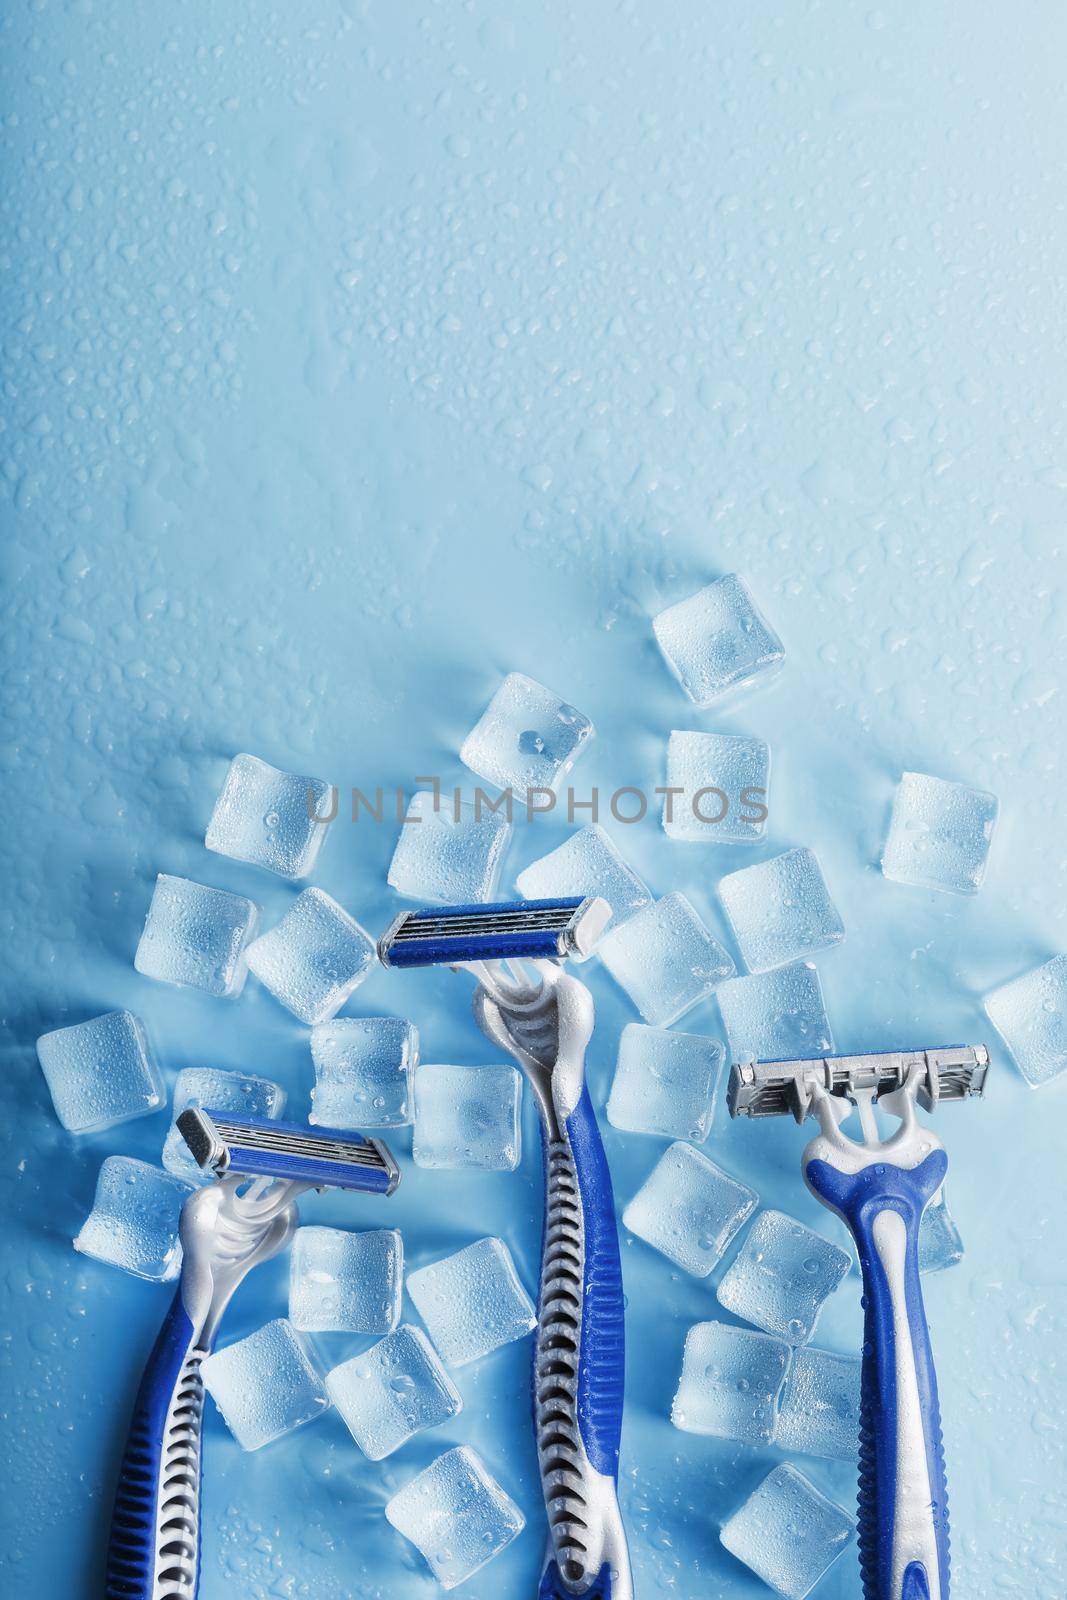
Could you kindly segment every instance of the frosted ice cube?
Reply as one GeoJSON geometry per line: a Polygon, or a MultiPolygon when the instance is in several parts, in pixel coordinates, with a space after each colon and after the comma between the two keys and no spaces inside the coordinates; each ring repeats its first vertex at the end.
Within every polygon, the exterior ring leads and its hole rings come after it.
{"type": "Polygon", "coordinates": [[[721,1544],[786,1600],[803,1600],[853,1538],[855,1519],[843,1508],[820,1493],[806,1477],[787,1463],[776,1467],[732,1517],[721,1527],[721,1544]]]}
{"type": "Polygon", "coordinates": [[[254,1451],[319,1416],[330,1405],[322,1374],[306,1342],[283,1317],[269,1322],[258,1330],[204,1358],[201,1368],[203,1382],[241,1448],[254,1451]]]}
{"type": "Polygon", "coordinates": [[[508,1247],[498,1238],[487,1237],[409,1274],[406,1287],[443,1360],[456,1367],[477,1360],[505,1344],[524,1336],[537,1324],[534,1306],[519,1278],[508,1247]]]}
{"type": "Polygon", "coordinates": [[[208,1182],[211,1175],[204,1173],[196,1163],[176,1125],[176,1117],[191,1106],[222,1112],[272,1119],[280,1117],[286,1105],[286,1092],[272,1081],[242,1072],[211,1068],[186,1068],[179,1072],[174,1088],[172,1102],[172,1121],[163,1146],[162,1160],[165,1169],[192,1183],[208,1182]]]}
{"type": "Polygon", "coordinates": [[[750,1444],[766,1444],[774,1435],[779,1399],[790,1363],[790,1348],[784,1340],[717,1322],[702,1322],[691,1327],[686,1338],[681,1376],[672,1406],[671,1421],[683,1431],[737,1440],[750,1444]]]}
{"type": "Polygon", "coordinates": [[[858,1453],[861,1372],[862,1363],[859,1357],[837,1354],[823,1349],[801,1346],[795,1349],[785,1389],[780,1402],[774,1442],[784,1451],[845,1460],[854,1460],[858,1453]]]}
{"type": "Polygon", "coordinates": [[[921,1272],[932,1272],[946,1269],[959,1263],[965,1254],[960,1232],[948,1208],[943,1187],[924,1210],[920,1224],[918,1244],[919,1266],[921,1272]]]}
{"type": "Polygon", "coordinates": [[[103,1161],[98,1176],[93,1207],[73,1243],[76,1250],[150,1281],[166,1281],[178,1276],[182,1257],[179,1233],[181,1210],[193,1188],[158,1168],[130,1157],[110,1156],[103,1161]]]}
{"type": "Polygon", "coordinates": [[[700,1035],[671,1032],[634,1023],[623,1028],[616,1070],[607,1105],[607,1118],[616,1128],[702,1143],[712,1126],[717,1092],[725,1057],[723,1046],[716,1040],[700,1035]]]}
{"type": "Polygon", "coordinates": [[[331,786],[322,780],[284,772],[245,752],[234,757],[206,830],[205,846],[214,852],[270,870],[292,881],[306,877],[314,866],[331,819],[331,786]]]}
{"type": "Polygon", "coordinates": [[[520,673],[507,674],[480,720],[465,738],[459,757],[472,772],[501,789],[511,789],[516,797],[524,799],[530,789],[554,790],[595,733],[592,722],[582,713],[536,681],[520,673]]]}
{"type": "Polygon", "coordinates": [[[176,985],[198,988],[214,996],[230,998],[240,993],[247,975],[246,948],[255,932],[259,909],[251,899],[173,875],[159,874],[133,965],[145,976],[176,985]]]}
{"type": "Polygon", "coordinates": [[[412,1024],[395,1018],[378,1017],[370,1018],[336,1018],[312,1028],[311,1045],[316,1081],[312,1094],[311,1123],[341,1129],[381,1128],[408,1125],[413,1119],[412,1075],[419,1057],[418,1032],[412,1024]]]}
{"type": "Polygon", "coordinates": [[[664,796],[663,827],[670,839],[687,842],[756,844],[766,832],[770,755],[768,744],[758,739],[676,730],[669,735],[666,788],[683,792],[664,796]]]}
{"type": "Polygon", "coordinates": [[[528,899],[597,895],[607,901],[612,911],[611,929],[616,929],[632,914],[651,900],[650,892],[623,860],[610,838],[602,828],[595,824],[583,828],[568,837],[560,846],[523,869],[515,880],[520,893],[528,899]]]}
{"type": "Polygon", "coordinates": [[[360,1449],[372,1460],[380,1460],[393,1453],[416,1432],[438,1426],[461,1411],[463,1400],[422,1331],[405,1323],[367,1351],[338,1365],[326,1375],[326,1390],[360,1449]]]}
{"type": "Polygon", "coordinates": [[[521,1082],[518,1072],[506,1065],[474,1067],[422,1063],[415,1073],[414,1162],[421,1167],[512,1171],[518,1166],[521,1150],[520,1122],[521,1082]]]}
{"type": "Polygon", "coordinates": [[[808,848],[798,848],[721,878],[718,891],[747,968],[755,973],[774,968],[840,942],[844,936],[844,925],[830,896],[815,854],[808,848]]]}
{"type": "Polygon", "coordinates": [[[247,953],[248,967],[265,987],[301,1021],[313,1025],[331,1019],[369,972],[376,959],[376,942],[341,906],[321,889],[308,887],[299,894],[279,923],[252,943],[247,953]]]}
{"type": "Polygon", "coordinates": [[[301,1226],[294,1235],[290,1259],[289,1319],[294,1328],[306,1332],[338,1331],[379,1335],[391,1332],[399,1321],[403,1279],[403,1247],[400,1232],[388,1229],[353,1232],[326,1226],[301,1226]]]}
{"type": "Polygon", "coordinates": [[[811,1337],[823,1304],[849,1271],[852,1259],[848,1252],[784,1213],[770,1208],[759,1215],[718,1286],[717,1297],[721,1305],[736,1316],[793,1343],[804,1343],[811,1337]]]}
{"type": "Polygon", "coordinates": [[[817,971],[811,963],[798,962],[767,972],[728,980],[717,987],[715,996],[727,1034],[732,1061],[791,1059],[828,1054],[833,1051],[833,1041],[817,971]]]}
{"type": "Polygon", "coordinates": [[[895,793],[889,830],[881,862],[883,873],[889,880],[950,893],[975,894],[983,881],[998,812],[997,798],[988,792],[914,772],[905,772],[895,793]]]}
{"type": "Polygon", "coordinates": [[[1020,1072],[1032,1087],[1038,1087],[1067,1071],[1067,955],[1059,955],[1035,969],[997,988],[984,998],[985,1010],[1005,1043],[1020,1072]]]}
{"type": "Polygon", "coordinates": [[[467,802],[455,803],[442,796],[436,807],[433,792],[417,792],[412,796],[388,872],[388,882],[398,893],[423,902],[469,903],[491,899],[512,834],[511,825],[504,815],[467,802]]]}
{"type": "Polygon", "coordinates": [[[164,1101],[162,1082],[141,1021],[129,1011],[119,1010],[76,1024],[47,1032],[37,1039],[37,1055],[60,1123],[71,1133],[96,1132],[158,1109],[164,1101]]]}
{"type": "Polygon", "coordinates": [[[736,971],[732,959],[713,937],[685,895],[675,892],[639,909],[620,929],[610,927],[597,946],[597,953],[617,983],[626,991],[648,1024],[669,1026],[710,993],[718,983],[736,971]]]}
{"type": "Polygon", "coordinates": [[[465,1445],[446,1452],[404,1486],[386,1503],[385,1514],[392,1526],[419,1549],[441,1586],[449,1590],[468,1579],[510,1543],[526,1524],[521,1511],[489,1473],[476,1453],[465,1445]]]}
{"type": "Polygon", "coordinates": [[[661,652],[686,694],[698,706],[707,707],[727,692],[745,687],[761,675],[779,669],[785,653],[782,643],[761,614],[742,578],[730,573],[682,601],[663,610],[653,620],[653,628],[661,652]]]}
{"type": "Polygon", "coordinates": [[[664,1152],[641,1189],[633,1197],[623,1212],[624,1225],[684,1269],[698,1277],[707,1277],[759,1202],[756,1192],[721,1169],[690,1145],[677,1141],[664,1152]]]}

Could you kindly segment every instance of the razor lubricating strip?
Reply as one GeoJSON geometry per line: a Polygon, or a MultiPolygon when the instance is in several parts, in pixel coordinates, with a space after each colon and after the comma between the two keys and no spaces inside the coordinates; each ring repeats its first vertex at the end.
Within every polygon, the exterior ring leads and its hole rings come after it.
{"type": "Polygon", "coordinates": [[[556,960],[589,954],[607,923],[611,913],[605,902],[594,897],[571,898],[422,909],[403,913],[380,940],[378,950],[383,966],[398,968],[459,964],[477,961],[509,959],[556,960]]]}

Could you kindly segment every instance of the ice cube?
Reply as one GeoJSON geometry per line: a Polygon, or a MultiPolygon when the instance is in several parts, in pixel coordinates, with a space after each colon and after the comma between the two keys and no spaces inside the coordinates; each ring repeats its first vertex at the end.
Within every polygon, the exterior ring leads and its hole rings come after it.
{"type": "Polygon", "coordinates": [[[839,943],[844,937],[844,925],[830,896],[815,854],[808,848],[798,848],[722,877],[718,891],[746,965],[753,974],[777,967],[839,943]]]}
{"type": "Polygon", "coordinates": [[[331,786],[322,780],[284,772],[245,752],[234,757],[204,836],[208,850],[270,870],[292,881],[306,877],[314,866],[331,819],[331,786]]]}
{"type": "Polygon", "coordinates": [[[664,796],[663,829],[672,840],[710,844],[757,844],[766,832],[770,754],[768,745],[759,739],[677,730],[670,733],[667,757],[666,789],[682,791],[664,796]]]}
{"type": "Polygon", "coordinates": [[[998,801],[993,794],[919,773],[905,772],[895,793],[889,830],[881,862],[885,878],[914,886],[959,894],[975,894],[983,881],[998,812],[998,801]]]}
{"type": "Polygon", "coordinates": [[[256,1450],[315,1418],[330,1406],[322,1374],[307,1343],[285,1318],[270,1321],[255,1332],[205,1357],[200,1368],[203,1382],[239,1445],[247,1451],[256,1450]]]}
{"type": "Polygon", "coordinates": [[[417,1166],[454,1169],[468,1168],[511,1172],[518,1166],[521,1150],[520,1122],[521,1082],[518,1072],[506,1065],[474,1067],[422,1063],[415,1074],[413,1157],[417,1166]]]}
{"type": "Polygon", "coordinates": [[[1039,1087],[1067,1071],[1067,955],[1059,955],[1042,965],[992,991],[984,1000],[985,1010],[1004,1041],[1018,1069],[1031,1087],[1039,1087]]]}
{"type": "Polygon", "coordinates": [[[462,1398],[424,1334],[418,1328],[403,1324],[367,1351],[340,1364],[326,1375],[326,1390],[360,1449],[372,1460],[380,1460],[393,1453],[418,1431],[438,1426],[462,1410],[462,1398]]]}
{"type": "Polygon", "coordinates": [[[943,1187],[926,1207],[921,1218],[918,1243],[920,1272],[933,1272],[946,1269],[959,1263],[963,1258],[965,1251],[959,1230],[948,1208],[943,1187]]]}
{"type": "Polygon", "coordinates": [[[455,803],[442,796],[436,805],[433,792],[417,792],[412,796],[388,872],[388,884],[400,894],[424,902],[469,903],[491,899],[512,834],[511,825],[503,814],[465,801],[455,803]]]}
{"type": "Polygon", "coordinates": [[[702,1322],[691,1327],[686,1337],[680,1382],[672,1405],[671,1420],[676,1427],[684,1431],[757,1444],[769,1443],[774,1434],[779,1399],[790,1362],[790,1348],[784,1340],[717,1322],[702,1322]]]}
{"type": "Polygon", "coordinates": [[[321,889],[308,887],[299,894],[279,923],[249,945],[247,959],[250,970],[291,1013],[307,1024],[317,1024],[332,1018],[370,971],[376,959],[376,942],[341,906],[321,889]]]}
{"type": "Polygon", "coordinates": [[[449,1590],[468,1579],[510,1543],[526,1524],[521,1511],[489,1473],[475,1451],[464,1445],[446,1452],[406,1484],[386,1503],[385,1514],[392,1526],[419,1549],[441,1586],[449,1590]]]}
{"type": "Polygon", "coordinates": [[[176,1125],[176,1118],[190,1106],[216,1111],[272,1119],[280,1117],[286,1105],[286,1092],[274,1082],[250,1074],[213,1068],[187,1068],[180,1071],[175,1082],[172,1103],[172,1122],[164,1143],[162,1157],[164,1168],[194,1184],[209,1181],[212,1174],[205,1174],[196,1163],[176,1125]]]}
{"type": "Polygon", "coordinates": [[[230,998],[240,993],[247,975],[246,949],[255,932],[259,909],[251,899],[173,875],[159,874],[133,965],[145,976],[176,985],[198,988],[214,996],[230,998]]]}
{"type": "Polygon", "coordinates": [[[409,1274],[407,1284],[409,1294],[443,1359],[453,1366],[463,1366],[530,1332],[536,1324],[535,1308],[519,1278],[508,1247],[498,1238],[487,1237],[409,1274]]]}
{"type": "Polygon", "coordinates": [[[460,751],[461,760],[476,775],[524,800],[531,789],[555,790],[594,733],[593,723],[581,712],[536,681],[520,673],[507,674],[480,720],[466,737],[460,751]]]}
{"type": "Polygon", "coordinates": [[[294,1328],[306,1332],[338,1331],[378,1335],[391,1332],[399,1321],[403,1279],[403,1246],[400,1232],[388,1229],[353,1232],[326,1226],[302,1226],[295,1231],[290,1258],[289,1319],[294,1328]]]}
{"type": "Polygon", "coordinates": [[[721,1529],[720,1538],[725,1548],[786,1600],[804,1600],[853,1537],[855,1519],[846,1510],[820,1493],[803,1474],[787,1463],[776,1467],[721,1529]]]}
{"type": "Polygon", "coordinates": [[[677,1141],[664,1152],[641,1189],[633,1197],[622,1214],[625,1226],[695,1277],[706,1277],[713,1270],[728,1246],[758,1204],[758,1194],[719,1167],[690,1145],[677,1141]]]}
{"type": "Polygon", "coordinates": [[[747,686],[759,676],[778,669],[785,656],[783,645],[760,612],[743,580],[736,574],[728,574],[684,600],[661,611],[652,621],[660,651],[688,697],[698,706],[708,707],[726,693],[747,686]]]}
{"type": "Polygon", "coordinates": [[[617,983],[625,990],[647,1023],[658,1026],[669,1026],[712,992],[716,985],[735,971],[733,960],[713,937],[685,895],[673,892],[637,911],[620,929],[610,927],[597,946],[597,953],[617,983]]]}
{"type": "Polygon", "coordinates": [[[60,1123],[71,1133],[96,1132],[160,1108],[164,1098],[162,1083],[142,1022],[129,1011],[119,1010],[76,1024],[47,1032],[37,1039],[37,1055],[60,1123]]]}
{"type": "Polygon", "coordinates": [[[775,1443],[784,1451],[845,1460],[854,1460],[858,1454],[861,1365],[860,1357],[837,1354],[823,1349],[801,1346],[795,1349],[787,1382],[779,1407],[775,1443]]]}
{"type": "Polygon", "coordinates": [[[150,1164],[124,1156],[108,1156],[103,1162],[98,1175],[93,1208],[73,1242],[76,1250],[150,1281],[165,1281],[175,1278],[180,1270],[182,1255],[179,1234],[180,1215],[185,1201],[193,1191],[191,1186],[150,1164]]]}
{"type": "Polygon", "coordinates": [[[341,1129],[381,1128],[408,1125],[413,1119],[412,1075],[419,1057],[418,1030],[407,1021],[384,1017],[365,1018],[337,1018],[312,1028],[311,1045],[316,1081],[312,1094],[311,1123],[341,1129]]]}
{"type": "Polygon", "coordinates": [[[635,1023],[623,1028],[615,1076],[607,1104],[607,1118],[616,1128],[702,1143],[711,1128],[725,1053],[719,1041],[700,1035],[672,1032],[635,1023]]]}
{"type": "Polygon", "coordinates": [[[583,828],[568,837],[560,846],[523,869],[515,880],[519,891],[527,899],[596,895],[607,901],[612,911],[611,929],[616,929],[632,914],[651,900],[650,892],[623,860],[609,836],[600,826],[594,824],[583,828]]]}
{"type": "Polygon", "coordinates": [[[768,972],[727,980],[717,988],[715,997],[727,1032],[731,1061],[793,1059],[830,1054],[834,1046],[817,971],[811,963],[797,962],[768,972]]]}
{"type": "Polygon", "coordinates": [[[823,1304],[851,1269],[851,1254],[783,1212],[767,1209],[759,1215],[718,1286],[717,1297],[721,1305],[736,1316],[793,1343],[805,1343],[813,1333],[823,1304]]]}

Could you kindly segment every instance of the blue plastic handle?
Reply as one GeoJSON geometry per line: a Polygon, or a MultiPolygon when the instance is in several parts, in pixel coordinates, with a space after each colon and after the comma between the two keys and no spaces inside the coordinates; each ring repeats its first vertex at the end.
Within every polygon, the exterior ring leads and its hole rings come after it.
{"type": "MultiPolygon", "coordinates": [[[[121,1465],[112,1518],[106,1566],[105,1600],[153,1600],[159,1538],[157,1513],[167,1419],[195,1340],[195,1332],[178,1289],[149,1357],[137,1395],[121,1465]]],[[[203,1397],[201,1388],[189,1398],[195,1435],[195,1485],[190,1486],[195,1503],[199,1505],[199,1428],[203,1397]]],[[[199,1520],[197,1516],[195,1535],[195,1567],[199,1571],[199,1520]]]]}
{"type": "Polygon", "coordinates": [[[820,1158],[808,1162],[804,1174],[811,1190],[846,1221],[856,1243],[862,1274],[865,1318],[861,1389],[859,1476],[859,1548],[864,1600],[949,1600],[949,1540],[947,1491],[936,1378],[919,1277],[918,1236],[923,1209],[943,1183],[948,1161],[939,1148],[911,1171],[879,1160],[854,1173],[844,1173],[820,1158]]]}
{"type": "Polygon", "coordinates": [[[579,1431],[593,1470],[617,1479],[624,1396],[625,1361],[623,1284],[612,1183],[600,1133],[587,1088],[585,1088],[566,1125],[582,1203],[585,1243],[582,1320],[578,1360],[577,1405],[579,1431]]]}

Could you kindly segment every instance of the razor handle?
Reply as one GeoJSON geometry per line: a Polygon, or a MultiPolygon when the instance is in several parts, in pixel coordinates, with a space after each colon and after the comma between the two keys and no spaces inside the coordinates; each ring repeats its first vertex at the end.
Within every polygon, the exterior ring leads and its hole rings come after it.
{"type": "Polygon", "coordinates": [[[944,1181],[947,1159],[939,1141],[924,1128],[921,1141],[893,1154],[856,1147],[855,1156],[836,1165],[823,1146],[813,1159],[805,1159],[805,1179],[816,1196],[845,1220],[855,1241],[862,1271],[864,1320],[859,1455],[859,1552],[865,1600],[949,1600],[949,1536],[946,1479],[935,1369],[922,1296],[918,1260],[918,1236],[923,1210],[944,1181]]]}
{"type": "Polygon", "coordinates": [[[533,1406],[540,1471],[550,1533],[548,1552],[538,1595],[540,1600],[633,1600],[629,1557],[616,1494],[624,1383],[624,1300],[612,1185],[599,1130],[585,1086],[569,1115],[559,1115],[544,1124],[545,1215],[538,1317],[533,1366],[533,1406]]]}
{"type": "Polygon", "coordinates": [[[202,1318],[191,1318],[180,1284],[144,1370],[121,1464],[113,1512],[106,1566],[105,1600],[194,1600],[198,1588],[200,1557],[201,1438],[204,1392],[199,1366],[214,1341],[204,1335],[202,1318]]]}

